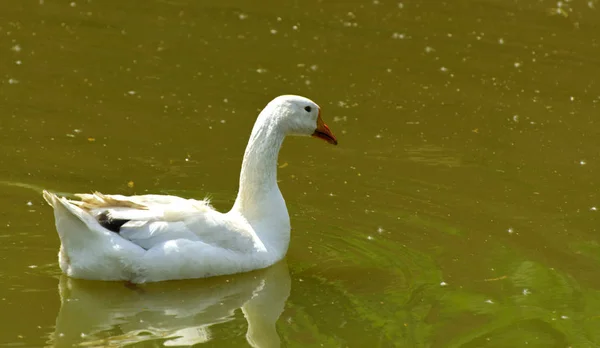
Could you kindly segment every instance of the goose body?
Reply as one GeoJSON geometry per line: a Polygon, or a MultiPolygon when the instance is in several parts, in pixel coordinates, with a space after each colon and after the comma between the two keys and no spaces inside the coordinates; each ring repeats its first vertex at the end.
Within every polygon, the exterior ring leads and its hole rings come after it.
{"type": "Polygon", "coordinates": [[[72,200],[44,191],[43,196],[54,209],[56,226],[61,243],[59,254],[60,269],[67,275],[76,278],[103,280],[122,280],[138,283],[178,279],[199,278],[243,272],[267,267],[282,259],[286,254],[290,239],[290,221],[285,202],[277,184],[276,174],[278,153],[286,135],[311,135],[337,145],[337,140],[321,119],[319,106],[305,97],[287,95],[278,97],[269,103],[258,116],[245,151],[241,169],[238,194],[232,209],[226,213],[217,212],[207,201],[163,195],[122,196],[97,193],[75,195],[81,200],[72,200]]]}

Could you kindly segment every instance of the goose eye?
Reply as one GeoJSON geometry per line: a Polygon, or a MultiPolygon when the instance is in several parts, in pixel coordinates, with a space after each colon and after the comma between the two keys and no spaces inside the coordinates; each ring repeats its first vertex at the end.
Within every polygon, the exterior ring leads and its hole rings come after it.
{"type": "Polygon", "coordinates": [[[310,106],[306,106],[304,109],[305,111],[310,112],[311,112],[312,108],[310,106]]]}

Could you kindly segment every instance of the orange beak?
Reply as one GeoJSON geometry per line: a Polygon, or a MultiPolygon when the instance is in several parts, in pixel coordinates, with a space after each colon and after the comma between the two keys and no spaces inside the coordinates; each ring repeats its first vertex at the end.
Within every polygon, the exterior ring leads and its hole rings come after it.
{"type": "Polygon", "coordinates": [[[321,117],[320,110],[319,111],[317,122],[317,127],[315,131],[312,135],[314,137],[322,139],[326,141],[331,144],[336,145],[338,144],[338,141],[329,128],[323,121],[321,117]]]}

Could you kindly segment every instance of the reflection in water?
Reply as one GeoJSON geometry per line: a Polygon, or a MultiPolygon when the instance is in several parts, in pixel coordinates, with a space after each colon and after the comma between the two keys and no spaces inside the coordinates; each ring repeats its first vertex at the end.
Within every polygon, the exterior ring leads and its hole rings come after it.
{"type": "Polygon", "coordinates": [[[240,307],[248,323],[246,338],[252,347],[279,347],[280,341],[275,325],[290,293],[291,282],[286,260],[267,269],[233,276],[194,280],[150,284],[134,289],[128,288],[121,282],[104,282],[77,280],[62,276],[59,285],[61,307],[56,320],[56,330],[50,337],[50,344],[54,346],[70,346],[77,345],[92,346],[118,345],[158,339],[168,346],[190,345],[211,340],[211,325],[234,320],[234,311],[240,307]]]}

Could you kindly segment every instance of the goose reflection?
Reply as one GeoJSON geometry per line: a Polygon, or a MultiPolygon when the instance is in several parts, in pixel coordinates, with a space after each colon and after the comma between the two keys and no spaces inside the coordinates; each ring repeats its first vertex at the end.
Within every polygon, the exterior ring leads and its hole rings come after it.
{"type": "Polygon", "coordinates": [[[246,339],[252,347],[280,347],[280,340],[275,325],[283,310],[290,291],[291,283],[287,264],[284,260],[269,268],[249,273],[216,278],[148,284],[135,288],[126,288],[123,283],[79,280],[61,276],[59,286],[61,305],[56,321],[55,332],[50,335],[50,344],[57,347],[78,345],[87,346],[115,346],[144,341],[157,340],[166,346],[183,346],[206,342],[212,339],[211,325],[233,320],[236,309],[241,308],[248,324],[246,339]]]}

